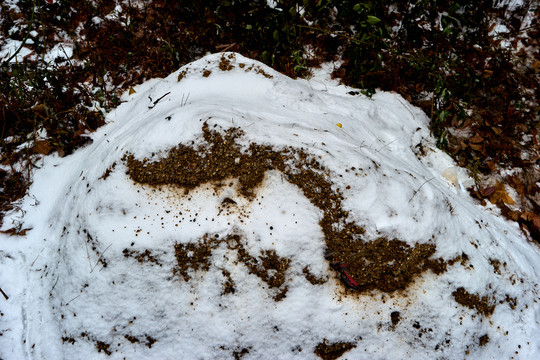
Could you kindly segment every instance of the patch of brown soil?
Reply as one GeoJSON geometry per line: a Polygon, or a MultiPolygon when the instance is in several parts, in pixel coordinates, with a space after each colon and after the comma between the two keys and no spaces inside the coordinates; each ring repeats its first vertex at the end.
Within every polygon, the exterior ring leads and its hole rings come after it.
{"type": "MultiPolygon", "coordinates": [[[[399,240],[389,240],[381,238],[371,242],[365,242],[352,241],[347,244],[347,249],[342,250],[334,259],[347,265],[348,272],[358,284],[358,290],[366,290],[377,289],[387,292],[403,289],[418,275],[428,270],[432,270],[435,274],[440,274],[446,270],[446,263],[441,259],[430,259],[435,252],[435,245],[429,244],[418,244],[412,247],[399,240]]],[[[341,242],[338,246],[343,245],[341,242]]]]}
{"type": "MultiPolygon", "coordinates": [[[[197,243],[179,244],[175,244],[175,253],[177,261],[177,265],[173,272],[182,276],[186,282],[192,279],[188,272],[200,270],[208,271],[211,265],[210,260],[212,254],[212,250],[217,248],[220,243],[224,243],[229,250],[237,251],[238,262],[246,266],[250,273],[258,277],[272,289],[278,290],[273,299],[280,302],[286,295],[288,288],[285,284],[286,280],[286,273],[289,268],[290,259],[278,256],[275,250],[263,250],[258,257],[251,255],[245,248],[242,242],[242,238],[237,234],[230,235],[222,239],[216,236],[206,234],[197,243]]],[[[224,294],[235,294],[234,282],[228,270],[220,269],[226,280],[224,284],[224,294]]]]}
{"type": "Polygon", "coordinates": [[[463,287],[460,287],[452,293],[453,296],[456,301],[457,302],[462,305],[475,310],[480,314],[486,316],[492,315],[495,309],[495,305],[493,305],[491,300],[486,296],[481,297],[476,294],[471,294],[466,291],[463,287]]]}
{"type": "MultiPolygon", "coordinates": [[[[349,214],[342,207],[343,194],[333,186],[330,173],[315,157],[308,154],[305,150],[289,147],[277,150],[267,146],[251,143],[244,149],[236,142],[244,134],[239,128],[231,128],[221,133],[211,129],[205,122],[202,128],[204,143],[198,146],[188,146],[181,144],[171,150],[159,160],[153,161],[147,159],[139,160],[129,153],[125,158],[129,175],[135,182],[156,186],[174,184],[187,192],[200,185],[210,182],[218,186],[226,179],[237,178],[239,183],[239,193],[249,199],[253,199],[268,170],[279,170],[290,183],[296,185],[311,203],[324,213],[320,223],[326,241],[328,260],[333,264],[340,264],[342,270],[345,265],[348,273],[357,283],[356,289],[360,291],[378,290],[388,292],[405,288],[421,274],[429,270],[437,274],[444,272],[448,263],[439,258],[432,258],[436,249],[434,244],[417,244],[413,246],[396,239],[380,238],[370,241],[363,238],[363,228],[347,219],[349,214]]],[[[241,262],[270,286],[280,288],[284,283],[284,277],[269,273],[285,273],[289,259],[280,259],[270,250],[260,257],[262,265],[242,247],[240,241],[233,241],[241,262]]],[[[175,271],[188,281],[188,268],[208,270],[211,250],[217,246],[217,242],[206,234],[199,244],[176,244],[175,250],[179,266],[175,271]]]]}
{"type": "Polygon", "coordinates": [[[314,353],[319,357],[324,360],[333,360],[338,358],[342,356],[346,352],[357,346],[353,343],[343,342],[331,343],[326,339],[325,339],[315,347],[314,353]]]}
{"type": "Polygon", "coordinates": [[[180,244],[175,244],[175,256],[178,264],[173,271],[176,274],[183,276],[185,281],[189,281],[191,278],[188,272],[191,269],[195,271],[200,270],[208,271],[210,266],[210,261],[211,251],[217,247],[217,245],[207,233],[201,240],[196,243],[180,244]]]}

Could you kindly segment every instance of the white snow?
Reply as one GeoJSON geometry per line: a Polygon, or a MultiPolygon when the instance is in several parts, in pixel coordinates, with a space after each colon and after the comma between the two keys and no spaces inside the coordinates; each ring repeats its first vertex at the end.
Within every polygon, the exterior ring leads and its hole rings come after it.
{"type": "MultiPolygon", "coordinates": [[[[0,54],[0,61],[5,61],[11,57],[17,50],[22,44],[22,41],[15,40],[11,39],[5,39],[5,44],[1,47],[0,54]]],[[[26,56],[30,55],[32,52],[31,50],[23,46],[20,51],[9,62],[22,62],[26,56]]]]}
{"type": "Polygon", "coordinates": [[[58,43],[44,55],[44,61],[47,63],[51,63],[58,59],[71,59],[73,55],[73,45],[65,43],[58,43]]]}
{"type": "Polygon", "coordinates": [[[28,195],[4,221],[4,230],[16,226],[28,230],[24,236],[10,237],[0,233],[0,286],[9,297],[9,301],[0,296],[0,359],[228,359],[248,348],[242,359],[317,359],[313,349],[322,341],[355,343],[356,347],[343,354],[342,359],[540,359],[538,284],[540,272],[540,253],[537,246],[528,242],[517,227],[476,204],[459,186],[468,180],[464,172],[434,146],[426,115],[395,93],[379,92],[370,99],[319,75],[311,80],[292,80],[259,63],[236,54],[230,71],[219,70],[220,54],[211,55],[188,65],[164,79],[154,79],[135,88],[136,93],[122,96],[125,102],[107,116],[108,124],[92,135],[93,143],[64,158],[46,156],[36,172],[28,195]],[[137,158],[155,158],[177,144],[201,143],[203,122],[216,129],[241,128],[245,133],[244,143],[254,142],[279,148],[289,146],[306,149],[331,171],[334,187],[342,189],[350,219],[366,229],[366,239],[395,238],[410,244],[432,243],[437,246],[436,256],[449,259],[466,252],[469,262],[455,263],[439,276],[428,271],[404,291],[387,294],[375,291],[366,295],[343,291],[324,257],[325,239],[318,223],[323,213],[277,171],[268,171],[254,202],[238,195],[234,182],[218,190],[207,183],[185,195],[182,189],[168,187],[160,190],[132,182],[121,159],[127,151],[137,158]],[[204,234],[217,234],[222,238],[234,232],[244,234],[246,250],[256,258],[262,250],[274,249],[278,255],[292,260],[286,277],[289,290],[283,301],[273,301],[273,290],[234,259],[239,255],[222,244],[213,251],[209,271],[192,271],[189,283],[174,274],[174,243],[197,243],[204,234]],[[490,297],[496,308],[491,317],[457,303],[451,293],[461,286],[468,292],[490,297]],[[162,266],[123,256],[124,249],[143,252],[148,248],[162,266]],[[329,279],[324,285],[311,285],[301,273],[306,265],[315,276],[329,279]],[[241,211],[218,212],[223,198],[234,198],[241,211]],[[237,292],[223,295],[224,269],[229,272],[237,292]],[[99,342],[109,345],[110,356],[98,350],[99,342]],[[393,326],[390,313],[400,311],[400,321],[393,326]],[[490,342],[480,347],[479,338],[487,333],[490,342]],[[489,259],[500,261],[500,271],[496,273],[489,259]],[[422,156],[416,146],[421,143],[428,155],[422,156]],[[102,176],[111,167],[110,176],[103,180],[102,176]],[[507,298],[517,299],[513,309],[507,298]],[[203,78],[203,70],[210,70],[212,74],[203,78]]]}

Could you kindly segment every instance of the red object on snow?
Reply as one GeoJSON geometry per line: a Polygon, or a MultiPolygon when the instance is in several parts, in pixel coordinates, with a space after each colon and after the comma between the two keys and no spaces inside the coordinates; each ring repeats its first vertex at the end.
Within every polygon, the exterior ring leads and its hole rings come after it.
{"type": "Polygon", "coordinates": [[[341,263],[336,263],[331,265],[339,272],[341,276],[341,280],[345,283],[345,285],[352,289],[357,289],[359,285],[358,284],[347,272],[346,270],[347,268],[347,264],[341,263]]]}

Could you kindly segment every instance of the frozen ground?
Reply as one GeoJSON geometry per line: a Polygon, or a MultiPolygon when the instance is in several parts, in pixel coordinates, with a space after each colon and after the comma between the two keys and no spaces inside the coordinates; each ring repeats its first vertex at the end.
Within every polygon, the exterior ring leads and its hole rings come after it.
{"type": "Polygon", "coordinates": [[[426,116],[395,93],[378,93],[370,100],[353,89],[339,86],[325,77],[325,68],[311,81],[290,79],[253,60],[234,54],[206,56],[163,79],[150,80],[122,98],[125,102],[107,116],[108,124],[92,135],[94,143],[65,158],[46,157],[35,174],[34,183],[18,210],[6,217],[4,228],[32,229],[17,238],[0,234],[0,286],[10,299],[0,298],[0,359],[295,359],[316,359],[318,355],[334,358],[345,348],[342,359],[513,359],[540,359],[540,314],[539,297],[540,253],[537,246],[526,241],[515,224],[506,221],[475,203],[461,188],[469,183],[465,173],[432,145],[426,116]],[[239,193],[235,178],[219,184],[202,184],[188,193],[174,186],[158,188],[134,182],[126,172],[125,153],[133,154],[138,159],[158,159],[179,142],[188,146],[201,144],[203,123],[219,133],[234,126],[243,130],[242,145],[254,142],[278,150],[287,146],[305,149],[328,170],[333,190],[343,192],[343,207],[349,211],[348,220],[365,229],[364,240],[397,239],[411,245],[428,243],[436,246],[435,256],[448,260],[462,256],[439,275],[426,270],[404,290],[386,293],[375,290],[362,293],[346,290],[324,257],[325,239],[319,223],[323,213],[277,170],[267,171],[252,200],[239,193]],[[208,256],[208,268],[188,269],[189,282],[176,272],[175,245],[197,248],[205,235],[222,239],[241,233],[244,249],[254,260],[270,249],[289,263],[284,276],[287,293],[282,299],[240,259],[240,252],[217,240],[208,256]],[[322,284],[312,283],[304,271],[305,267],[322,284]],[[469,301],[458,301],[460,292],[469,301]]]}

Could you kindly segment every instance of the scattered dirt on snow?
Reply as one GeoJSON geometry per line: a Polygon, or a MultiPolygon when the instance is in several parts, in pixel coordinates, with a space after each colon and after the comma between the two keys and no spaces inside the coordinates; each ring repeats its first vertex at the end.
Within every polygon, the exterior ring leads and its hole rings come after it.
{"type": "MultiPolygon", "coordinates": [[[[330,173],[316,159],[301,149],[287,148],[278,150],[251,142],[244,150],[238,142],[244,133],[238,128],[227,129],[223,134],[216,130],[211,130],[206,122],[203,126],[204,144],[188,146],[181,144],[171,150],[160,159],[152,161],[148,159],[138,160],[131,154],[127,154],[124,159],[128,168],[128,173],[135,182],[159,187],[165,185],[176,185],[187,194],[192,189],[202,184],[211,183],[218,188],[231,179],[238,179],[240,194],[252,201],[264,179],[266,171],[278,170],[293,184],[299,187],[307,198],[325,214],[319,224],[324,232],[327,248],[327,258],[347,285],[361,292],[367,292],[376,289],[386,292],[404,289],[423,273],[430,270],[436,274],[444,273],[449,262],[439,258],[432,258],[437,246],[430,243],[411,245],[396,239],[379,238],[371,241],[362,238],[363,227],[347,220],[348,212],[342,209],[343,193],[332,184],[330,173]]],[[[290,259],[278,257],[271,249],[258,256],[250,255],[242,244],[241,234],[236,234],[220,240],[217,235],[207,234],[196,244],[175,244],[175,252],[178,264],[174,272],[189,281],[189,271],[209,271],[212,252],[223,242],[228,248],[237,252],[238,260],[270,286],[280,290],[275,299],[281,299],[286,295],[285,275],[290,259]]],[[[309,275],[309,270],[304,270],[307,279],[313,284],[324,282],[309,275]]],[[[224,199],[225,206],[233,206],[236,202],[232,199],[224,199]]],[[[451,259],[451,265],[459,259],[451,259]]]]}

